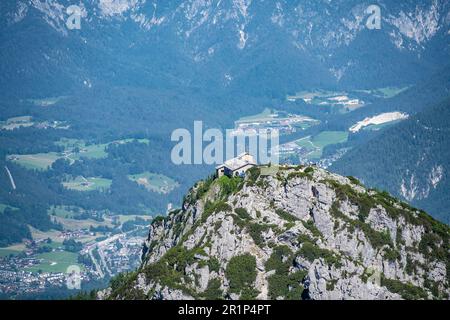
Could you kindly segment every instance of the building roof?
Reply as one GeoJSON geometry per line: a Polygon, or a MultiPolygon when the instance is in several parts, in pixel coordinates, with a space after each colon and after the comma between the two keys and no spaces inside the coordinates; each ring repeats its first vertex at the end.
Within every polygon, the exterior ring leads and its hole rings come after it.
{"type": "Polygon", "coordinates": [[[256,163],[253,158],[250,154],[246,152],[239,155],[235,158],[230,159],[226,161],[225,162],[225,163],[216,167],[216,169],[219,169],[223,167],[226,167],[232,171],[237,170],[247,165],[256,165],[256,163]]]}

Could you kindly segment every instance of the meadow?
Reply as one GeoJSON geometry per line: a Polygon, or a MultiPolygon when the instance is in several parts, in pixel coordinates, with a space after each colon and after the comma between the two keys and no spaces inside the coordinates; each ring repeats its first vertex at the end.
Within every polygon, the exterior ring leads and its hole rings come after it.
{"type": "Polygon", "coordinates": [[[20,253],[22,251],[16,250],[5,248],[0,248],[0,258],[3,257],[5,257],[11,255],[16,255],[20,253]]]}
{"type": "Polygon", "coordinates": [[[29,127],[35,124],[32,121],[32,117],[30,116],[18,116],[20,117],[16,117],[10,118],[5,121],[0,121],[0,128],[4,130],[13,130],[22,127],[29,127]]]}
{"type": "MultiPolygon", "coordinates": [[[[48,170],[56,160],[64,158],[68,160],[72,163],[83,158],[92,159],[103,159],[108,157],[107,148],[110,144],[123,144],[132,142],[134,139],[128,139],[116,140],[111,142],[99,144],[89,144],[82,140],[63,138],[56,142],[55,145],[63,147],[64,151],[60,153],[53,152],[33,154],[16,154],[8,155],[7,159],[24,167],[27,169],[34,169],[42,171],[48,170]]],[[[149,144],[149,139],[136,139],[140,143],[149,144]]]]}
{"type": "Polygon", "coordinates": [[[157,174],[149,172],[143,172],[143,173],[132,175],[128,175],[128,178],[133,181],[140,185],[144,186],[147,190],[164,194],[170,193],[173,190],[180,185],[176,181],[166,176],[161,174],[157,174]]]}
{"type": "Polygon", "coordinates": [[[47,153],[43,153],[23,155],[15,154],[8,156],[8,160],[18,164],[26,168],[27,169],[44,171],[42,170],[48,170],[51,165],[58,159],[61,158],[59,154],[55,152],[51,152],[47,153]]]}
{"type": "Polygon", "coordinates": [[[78,176],[62,183],[64,187],[71,190],[82,191],[92,191],[96,190],[101,191],[105,191],[110,188],[111,184],[112,184],[112,180],[98,177],[89,177],[85,178],[80,176],[78,176]]]}
{"type": "Polygon", "coordinates": [[[4,212],[8,207],[11,210],[16,211],[14,210],[18,210],[18,208],[12,207],[12,206],[1,203],[0,204],[0,214],[3,213],[4,213],[4,212]]]}
{"type": "Polygon", "coordinates": [[[323,148],[329,145],[331,145],[346,142],[348,138],[349,133],[345,131],[324,131],[312,137],[310,136],[297,140],[296,143],[299,146],[305,148],[308,152],[306,156],[307,159],[314,160],[320,159],[321,155],[322,157],[323,148]]]}
{"type": "MultiPolygon", "coordinates": [[[[35,258],[40,260],[40,263],[36,265],[30,267],[24,268],[24,271],[35,272],[40,272],[38,271],[47,272],[66,272],[68,267],[74,265],[78,265],[77,258],[79,254],[65,251],[53,251],[35,255],[35,258]]],[[[80,269],[83,269],[82,265],[79,265],[80,269]]]]}
{"type": "Polygon", "coordinates": [[[408,86],[404,87],[387,87],[374,89],[360,90],[354,90],[358,92],[363,92],[374,96],[375,97],[387,99],[391,98],[396,96],[402,92],[410,88],[411,87],[408,86]]]}

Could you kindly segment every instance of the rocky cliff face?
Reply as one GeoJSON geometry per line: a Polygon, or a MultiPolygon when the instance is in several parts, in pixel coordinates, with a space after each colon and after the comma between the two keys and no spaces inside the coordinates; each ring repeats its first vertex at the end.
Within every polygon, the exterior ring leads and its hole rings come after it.
{"type": "Polygon", "coordinates": [[[168,217],[154,219],[144,249],[142,266],[138,271],[115,279],[110,288],[100,293],[99,298],[122,299],[366,299],[448,299],[450,293],[447,272],[449,261],[449,227],[432,219],[425,213],[414,209],[382,192],[364,189],[356,179],[339,176],[315,167],[282,167],[265,176],[266,168],[258,167],[249,171],[244,179],[223,177],[198,183],[185,198],[182,209],[170,213],[168,217]]]}

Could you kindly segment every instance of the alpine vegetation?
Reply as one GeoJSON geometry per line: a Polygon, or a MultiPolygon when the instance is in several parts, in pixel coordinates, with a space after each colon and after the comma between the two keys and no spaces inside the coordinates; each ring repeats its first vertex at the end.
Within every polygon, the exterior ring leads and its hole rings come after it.
{"type": "Polygon", "coordinates": [[[115,279],[109,288],[98,293],[99,299],[355,299],[448,299],[450,293],[447,272],[449,261],[449,227],[435,220],[423,211],[417,210],[381,191],[365,189],[356,178],[340,176],[314,166],[279,166],[275,174],[262,174],[262,166],[249,168],[244,177],[213,177],[197,183],[185,197],[182,208],[153,221],[144,248],[142,265],[138,270],[115,279]]]}

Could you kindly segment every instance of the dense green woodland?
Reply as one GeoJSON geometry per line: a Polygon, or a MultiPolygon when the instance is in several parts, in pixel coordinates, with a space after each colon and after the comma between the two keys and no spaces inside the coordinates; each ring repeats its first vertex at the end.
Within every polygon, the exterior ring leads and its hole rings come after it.
{"type": "MultiPolygon", "coordinates": [[[[79,30],[65,34],[50,26],[44,13],[31,5],[21,23],[11,23],[9,18],[17,12],[17,3],[3,0],[0,5],[0,44],[0,121],[19,116],[30,115],[35,122],[61,121],[70,126],[67,130],[29,127],[0,132],[0,203],[15,207],[0,213],[0,245],[4,246],[30,237],[27,223],[41,230],[62,227],[52,223],[47,211],[51,206],[69,205],[91,210],[128,214],[134,213],[163,214],[169,201],[179,207],[183,195],[194,182],[210,174],[214,168],[206,166],[175,166],[170,162],[171,132],[178,128],[192,129],[194,120],[203,120],[205,128],[232,128],[236,119],[258,113],[267,108],[305,115],[320,120],[321,124],[280,139],[282,143],[324,131],[347,131],[350,126],[366,117],[389,111],[403,111],[412,115],[435,104],[450,94],[450,66],[443,66],[442,61],[449,61],[448,35],[442,29],[423,51],[398,50],[393,43],[388,28],[377,31],[362,29],[353,40],[343,46],[336,43],[322,46],[323,35],[336,31],[345,16],[349,19],[358,1],[301,1],[305,8],[316,13],[304,21],[296,15],[299,1],[286,2],[286,25],[279,29],[270,20],[275,4],[268,2],[254,2],[250,8],[252,19],[246,30],[251,37],[244,49],[238,48],[234,23],[201,26],[187,38],[179,37],[190,29],[189,22],[178,16],[180,1],[160,1],[157,14],[177,17],[172,21],[150,30],[145,30],[131,19],[99,19],[95,16],[79,30]],[[55,144],[61,137],[82,140],[88,144],[108,143],[121,139],[148,139],[149,144],[135,142],[107,146],[107,158],[93,159],[81,158],[71,164],[67,161],[57,160],[48,171],[34,171],[6,161],[6,155],[62,152],[64,148],[55,144]],[[394,98],[380,99],[363,92],[357,94],[368,105],[351,113],[343,114],[328,106],[310,106],[301,101],[287,102],[285,97],[300,91],[321,89],[351,92],[358,89],[375,89],[390,86],[411,87],[394,98]],[[128,179],[128,175],[147,171],[165,175],[179,182],[179,187],[166,195],[150,191],[128,179]],[[62,183],[67,176],[100,177],[113,181],[108,191],[81,192],[64,188],[62,183]],[[304,35],[293,37],[295,29],[302,32],[311,23],[315,24],[311,42],[299,43],[304,35]],[[7,163],[18,188],[13,191],[4,167],[7,163]],[[57,98],[57,102],[49,106],[38,105],[36,99],[57,98]],[[340,79],[329,71],[336,66],[345,67],[345,71],[340,79]],[[197,61],[197,54],[207,52],[214,47],[214,56],[197,61]],[[224,75],[232,75],[232,81],[228,81],[224,75]]],[[[326,147],[323,155],[331,155],[340,148],[354,148],[335,168],[360,177],[365,181],[398,194],[390,185],[399,182],[387,179],[388,175],[400,176],[400,167],[409,167],[407,143],[403,152],[396,152],[404,136],[394,137],[399,129],[395,126],[390,133],[365,131],[350,136],[347,143],[326,147]],[[384,164],[367,173],[361,162],[355,163],[350,159],[372,161],[374,157],[384,164]],[[396,158],[388,159],[385,152],[392,152],[396,158]],[[385,169],[385,175],[379,173],[379,168],[385,169]]],[[[448,204],[448,192],[442,191],[417,204],[444,218],[444,213],[435,213],[448,204]]],[[[417,4],[394,2],[385,8],[396,15],[400,10],[409,11],[417,4]]],[[[423,143],[417,147],[428,148],[426,141],[436,139],[439,146],[440,134],[429,136],[424,132],[423,143]]],[[[96,0],[84,3],[88,12],[99,12],[96,0]]],[[[443,164],[448,155],[444,149],[440,154],[443,164]]],[[[227,2],[220,2],[226,7],[217,10],[229,10],[227,2]]],[[[445,180],[438,186],[444,191],[445,180]]]]}
{"type": "MultiPolygon", "coordinates": [[[[321,120],[321,124],[282,138],[281,143],[327,130],[344,130],[361,118],[392,109],[394,105],[405,112],[414,113],[438,101],[448,90],[450,79],[438,74],[427,82],[421,83],[391,99],[376,99],[369,95],[363,96],[370,105],[349,114],[338,114],[328,107],[313,108],[301,102],[287,103],[283,100],[244,96],[224,97],[201,94],[195,96],[188,91],[175,94],[165,91],[155,91],[123,87],[81,92],[77,95],[67,97],[48,108],[39,107],[30,102],[13,99],[0,102],[1,113],[6,118],[28,114],[36,121],[56,120],[69,122],[70,129],[40,129],[31,127],[8,131],[3,129],[0,139],[0,155],[3,160],[9,154],[27,154],[53,152],[62,152],[64,148],[55,144],[62,137],[84,140],[89,144],[106,143],[125,138],[150,140],[148,144],[135,141],[123,144],[110,144],[107,148],[107,157],[98,159],[82,158],[71,164],[66,160],[58,159],[48,171],[33,171],[11,163],[7,163],[18,188],[13,191],[5,170],[0,171],[0,201],[20,210],[7,209],[0,216],[0,244],[4,246],[30,237],[27,223],[41,230],[61,227],[52,223],[47,212],[48,208],[55,205],[72,205],[88,210],[96,210],[127,214],[137,213],[156,214],[164,213],[169,202],[179,206],[183,195],[194,182],[210,174],[214,168],[206,166],[175,166],[170,160],[170,151],[174,144],[170,139],[171,130],[178,128],[191,129],[194,120],[203,120],[206,127],[231,128],[238,117],[258,113],[266,106],[281,107],[288,112],[302,114],[321,120]],[[176,180],[181,185],[167,195],[149,191],[128,179],[127,175],[146,171],[164,174],[176,180]],[[110,189],[106,192],[96,191],[84,192],[65,189],[61,183],[66,175],[92,177],[101,177],[113,180],[110,189]]],[[[385,131],[363,131],[350,135],[348,143],[325,147],[324,155],[333,154],[337,149],[345,147],[354,149],[332,169],[342,173],[359,177],[366,183],[398,194],[398,186],[404,171],[411,163],[411,148],[418,151],[430,149],[428,162],[415,169],[422,177],[421,168],[428,170],[433,161],[443,162],[449,158],[445,131],[426,131],[417,126],[412,119],[385,131]],[[419,131],[421,137],[418,141],[409,139],[419,131]],[[384,168],[382,175],[376,168],[384,168]]],[[[437,217],[445,221],[447,214],[445,207],[449,200],[444,187],[448,181],[443,180],[437,192],[432,193],[429,199],[413,202],[417,206],[427,209],[437,217]]],[[[420,117],[444,128],[449,119],[445,117],[445,104],[441,108],[423,112],[420,117]]],[[[2,159],[1,168],[6,164],[2,159]]]]}
{"type": "Polygon", "coordinates": [[[418,197],[412,200],[413,204],[426,210],[442,221],[450,224],[450,213],[449,209],[450,199],[450,178],[448,174],[449,170],[450,148],[450,99],[447,99],[436,106],[425,110],[413,117],[391,128],[385,130],[374,138],[350,151],[340,160],[333,165],[332,169],[342,174],[355,176],[361,179],[366,185],[386,190],[397,196],[402,196],[400,188],[403,180],[408,187],[413,173],[415,183],[418,187],[418,197]],[[443,175],[436,187],[432,186],[430,180],[430,171],[437,166],[442,166],[443,175]],[[429,187],[429,196],[425,197],[419,193],[425,190],[425,194],[429,187]]]}
{"type": "Polygon", "coordinates": [[[0,136],[0,202],[19,210],[12,210],[8,208],[0,216],[0,245],[4,246],[31,237],[27,224],[44,231],[52,229],[62,228],[52,222],[46,210],[55,205],[71,205],[87,210],[108,211],[115,214],[164,214],[169,202],[179,207],[183,195],[196,181],[212,172],[213,168],[209,166],[177,166],[170,161],[170,153],[174,144],[170,139],[171,131],[177,128],[191,129],[194,120],[203,120],[205,127],[232,127],[234,117],[224,117],[231,104],[235,107],[237,114],[253,114],[261,107],[260,99],[250,98],[241,102],[238,97],[223,99],[201,95],[197,98],[191,94],[185,97],[181,91],[177,94],[165,92],[122,87],[118,88],[104,88],[95,92],[84,91],[66,98],[48,108],[43,108],[24,100],[7,100],[0,103],[0,110],[5,119],[22,115],[32,115],[35,122],[53,120],[65,121],[71,125],[69,129],[41,129],[29,127],[9,131],[3,129],[0,136]],[[30,170],[4,159],[11,154],[28,154],[54,152],[62,152],[64,148],[54,143],[63,137],[84,140],[88,144],[100,144],[122,139],[148,139],[149,143],[141,143],[137,140],[122,144],[109,144],[106,149],[107,157],[98,159],[82,158],[71,164],[68,160],[60,159],[54,162],[48,171],[30,170]],[[150,191],[130,180],[127,175],[138,174],[145,171],[163,174],[176,180],[179,186],[167,195],[150,191]],[[66,189],[61,183],[68,176],[100,177],[113,180],[109,190],[84,192],[66,189]],[[18,188],[13,191],[4,166],[9,167],[18,188]]]}

